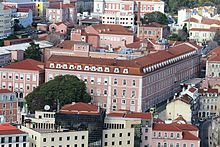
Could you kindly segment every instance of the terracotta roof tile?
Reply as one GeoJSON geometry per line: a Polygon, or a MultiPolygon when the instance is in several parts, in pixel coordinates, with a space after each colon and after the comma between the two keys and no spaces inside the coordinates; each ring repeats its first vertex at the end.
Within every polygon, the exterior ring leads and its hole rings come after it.
{"type": "Polygon", "coordinates": [[[192,87],[188,90],[192,93],[194,93],[197,89],[194,87],[192,87]]]}
{"type": "Polygon", "coordinates": [[[95,112],[93,111],[97,112],[98,111],[98,107],[96,105],[84,103],[82,102],[77,102],[79,103],[68,104],[63,106],[60,110],[60,112],[64,112],[67,111],[67,112],[69,111],[70,113],[73,112],[83,111],[90,112],[90,111],[95,112]]]}
{"type": "Polygon", "coordinates": [[[44,63],[31,59],[27,59],[25,60],[14,63],[11,64],[3,67],[1,68],[16,69],[31,70],[33,70],[40,71],[44,69],[44,68],[41,67],[44,66],[44,63]]]}
{"type": "Polygon", "coordinates": [[[183,140],[199,140],[201,139],[191,133],[187,131],[184,131],[183,134],[183,140]]]}
{"type": "Polygon", "coordinates": [[[15,134],[26,134],[26,133],[20,130],[14,126],[13,126],[9,124],[0,124],[0,135],[4,135],[15,134]]]}
{"type": "Polygon", "coordinates": [[[185,22],[192,22],[199,23],[199,20],[195,18],[190,18],[184,21],[185,22]]]}
{"type": "Polygon", "coordinates": [[[121,25],[107,24],[98,24],[93,26],[92,26],[98,33],[107,34],[111,34],[126,35],[133,35],[133,34],[132,32],[121,25]]]}
{"type": "Polygon", "coordinates": [[[7,89],[0,89],[0,93],[13,93],[13,92],[7,89]]]}
{"type": "Polygon", "coordinates": [[[218,95],[218,89],[213,89],[209,88],[207,89],[199,89],[199,93],[217,93],[218,95]]]}
{"type": "Polygon", "coordinates": [[[120,111],[122,112],[118,111],[117,112],[113,112],[106,115],[109,117],[116,117],[131,118],[137,118],[146,119],[150,119],[152,118],[152,114],[148,112],[139,112],[125,111],[124,112],[120,111]]]}

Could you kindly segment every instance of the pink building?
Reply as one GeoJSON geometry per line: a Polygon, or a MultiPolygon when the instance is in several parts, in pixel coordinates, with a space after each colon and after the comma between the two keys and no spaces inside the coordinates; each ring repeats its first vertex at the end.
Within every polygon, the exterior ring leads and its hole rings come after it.
{"type": "Polygon", "coordinates": [[[167,26],[162,25],[158,23],[153,22],[153,23],[148,24],[144,25],[138,27],[137,36],[138,38],[139,36],[140,40],[142,40],[146,38],[152,39],[155,40],[165,38],[168,34],[167,26]]]}
{"type": "Polygon", "coordinates": [[[0,76],[1,76],[0,80],[1,86],[0,84],[1,89],[8,89],[13,91],[16,93],[16,97],[20,99],[22,101],[24,97],[28,94],[33,91],[33,89],[40,85],[40,84],[44,83],[44,63],[40,62],[31,59],[28,59],[8,65],[1,68],[0,69],[0,76]]]}
{"type": "Polygon", "coordinates": [[[71,23],[67,22],[60,22],[58,23],[54,23],[49,26],[49,31],[51,32],[55,32],[63,34],[66,34],[71,31],[71,29],[75,26],[71,23]]]}
{"type": "Polygon", "coordinates": [[[18,104],[18,101],[15,95],[16,94],[11,91],[7,89],[0,89],[0,123],[10,122],[10,123],[14,122],[15,124],[17,121],[18,104]]]}
{"type": "Polygon", "coordinates": [[[174,95],[174,93],[180,91],[180,82],[197,76],[200,70],[200,49],[189,43],[183,43],[167,49],[165,50],[158,50],[152,53],[132,57],[134,54],[127,54],[127,58],[122,58],[120,57],[127,53],[121,54],[118,53],[118,57],[111,58],[111,53],[101,52],[93,52],[89,50],[89,45],[85,46],[81,43],[80,43],[69,50],[67,49],[56,49],[55,50],[51,49],[48,54],[49,59],[46,63],[45,76],[45,81],[48,81],[54,78],[55,76],[68,74],[75,75],[86,83],[88,91],[92,97],[92,102],[96,103],[107,109],[107,112],[114,111],[121,109],[125,109],[138,112],[145,111],[154,105],[166,100],[174,95]],[[89,56],[95,54],[97,56],[89,56]],[[110,57],[104,57],[109,55],[110,57]]]}
{"type": "Polygon", "coordinates": [[[147,127],[149,128],[143,127],[142,128],[142,140],[141,147],[147,147],[145,146],[156,147],[200,147],[199,130],[196,126],[190,124],[182,123],[182,120],[181,122],[177,122],[165,123],[162,122],[158,123],[153,123],[152,127],[147,127]]]}
{"type": "Polygon", "coordinates": [[[77,11],[76,13],[76,8],[75,4],[65,4],[59,3],[61,4],[51,5],[49,6],[46,11],[46,17],[48,21],[53,23],[66,22],[66,21],[70,22],[74,24],[76,23],[76,17],[77,11]]]}
{"type": "Polygon", "coordinates": [[[83,41],[91,44],[95,47],[107,47],[109,46],[114,48],[123,47],[125,46],[125,43],[133,43],[134,41],[134,35],[132,32],[120,25],[112,25],[102,24],[98,24],[93,26],[88,26],[84,28],[77,28],[75,31],[71,32],[71,40],[76,41],[83,41]]]}

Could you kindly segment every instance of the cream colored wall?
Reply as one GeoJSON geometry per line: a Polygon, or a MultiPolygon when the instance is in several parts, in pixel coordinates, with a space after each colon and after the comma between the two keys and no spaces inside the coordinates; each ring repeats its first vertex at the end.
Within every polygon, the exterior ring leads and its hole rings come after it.
{"type": "Polygon", "coordinates": [[[168,119],[172,119],[172,120],[176,119],[179,115],[182,115],[184,119],[188,122],[191,122],[191,113],[192,113],[190,108],[191,106],[191,105],[181,101],[182,100],[177,100],[173,102],[172,102],[168,104],[167,103],[166,110],[166,118],[168,119]]]}
{"type": "Polygon", "coordinates": [[[84,147],[88,147],[88,131],[84,131],[68,132],[62,132],[44,133],[40,133],[31,129],[27,128],[23,126],[22,126],[21,130],[28,133],[29,134],[30,146],[32,143],[38,147],[51,147],[49,146],[59,147],[59,145],[65,146],[70,145],[70,147],[74,147],[75,144],[80,147],[84,144],[84,147]],[[59,137],[62,137],[62,141],[59,141],[59,137]],[[43,142],[43,139],[46,138],[46,142],[43,142]],[[52,136],[54,139],[54,141],[51,141],[52,136]],[[70,140],[67,140],[67,137],[70,137],[70,140]],[[75,136],[77,136],[77,140],[75,140],[75,136]],[[82,139],[82,136],[84,136],[84,139],[82,139]]]}
{"type": "Polygon", "coordinates": [[[127,129],[116,129],[104,130],[103,133],[103,139],[102,146],[105,147],[105,142],[107,142],[107,147],[109,147],[113,146],[112,143],[113,142],[115,143],[114,146],[118,147],[122,146],[120,147],[134,147],[134,128],[129,128],[127,129]],[[119,143],[121,140],[122,142],[122,143],[120,146],[119,143]],[[120,137],[120,133],[122,133],[122,137],[120,137]],[[107,138],[106,139],[105,134],[107,134],[107,138]],[[111,136],[114,134],[115,134],[115,137],[111,136]],[[130,141],[130,144],[128,144],[128,141],[130,141]],[[130,136],[127,134],[130,133],[130,136]]]}
{"type": "Polygon", "coordinates": [[[131,125],[136,124],[141,124],[141,119],[128,119],[130,118],[126,119],[127,118],[124,119],[120,117],[118,118],[120,119],[114,118],[108,117],[110,118],[106,118],[105,121],[105,123],[114,124],[124,124],[124,127],[127,128],[131,128],[131,125]]]}

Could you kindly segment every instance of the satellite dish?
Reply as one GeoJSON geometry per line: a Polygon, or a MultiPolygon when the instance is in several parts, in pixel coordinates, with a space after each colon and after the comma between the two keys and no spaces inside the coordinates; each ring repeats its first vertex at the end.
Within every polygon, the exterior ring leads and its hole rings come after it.
{"type": "Polygon", "coordinates": [[[47,111],[51,108],[50,107],[49,105],[45,105],[44,108],[45,111],[47,111]]]}

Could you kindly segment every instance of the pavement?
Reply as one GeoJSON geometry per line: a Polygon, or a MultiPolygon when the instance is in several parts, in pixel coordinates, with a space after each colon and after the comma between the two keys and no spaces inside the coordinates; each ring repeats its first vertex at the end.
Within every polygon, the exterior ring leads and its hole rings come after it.
{"type": "Polygon", "coordinates": [[[208,141],[208,128],[211,123],[211,120],[209,119],[207,120],[206,120],[199,125],[199,129],[200,131],[199,136],[201,140],[201,146],[199,147],[208,147],[209,146],[208,141]]]}

